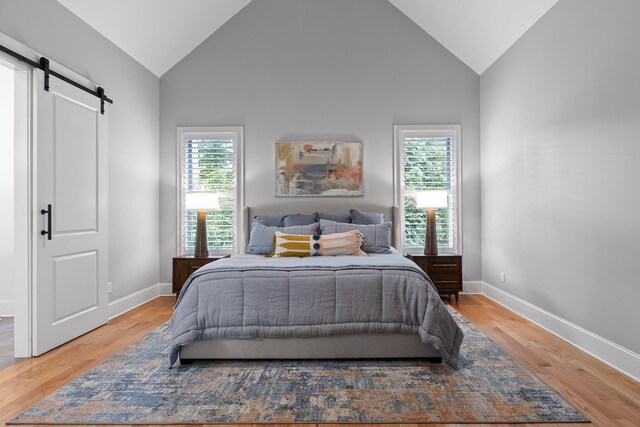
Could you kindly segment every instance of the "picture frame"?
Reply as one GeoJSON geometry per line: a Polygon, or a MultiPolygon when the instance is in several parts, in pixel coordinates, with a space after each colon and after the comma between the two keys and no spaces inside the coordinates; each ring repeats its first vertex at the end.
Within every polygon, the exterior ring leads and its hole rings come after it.
{"type": "Polygon", "coordinates": [[[276,141],[276,184],[275,195],[282,197],[355,197],[364,195],[363,176],[363,145],[361,141],[276,141]]]}

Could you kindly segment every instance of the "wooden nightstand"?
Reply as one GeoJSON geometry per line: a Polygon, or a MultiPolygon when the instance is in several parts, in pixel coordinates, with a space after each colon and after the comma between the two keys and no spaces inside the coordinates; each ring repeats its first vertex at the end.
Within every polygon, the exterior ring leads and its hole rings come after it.
{"type": "Polygon", "coordinates": [[[453,254],[425,255],[421,253],[409,253],[406,256],[413,261],[430,277],[440,294],[445,294],[449,296],[454,295],[457,303],[459,292],[462,291],[462,256],[453,254]]]}
{"type": "Polygon", "coordinates": [[[204,258],[185,255],[186,256],[173,257],[173,273],[172,292],[178,296],[184,284],[191,274],[201,267],[209,263],[228,257],[230,255],[212,255],[204,258]]]}

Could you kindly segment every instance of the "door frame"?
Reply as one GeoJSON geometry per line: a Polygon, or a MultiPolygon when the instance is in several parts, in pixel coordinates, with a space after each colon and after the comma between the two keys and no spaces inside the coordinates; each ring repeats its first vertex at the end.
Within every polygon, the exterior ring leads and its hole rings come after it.
{"type": "MultiPolygon", "coordinates": [[[[33,142],[32,135],[32,106],[33,102],[32,83],[33,72],[31,67],[4,53],[0,53],[0,58],[14,69],[14,80],[22,86],[20,96],[15,98],[16,111],[22,110],[23,115],[14,114],[14,121],[20,120],[19,126],[15,126],[14,143],[14,227],[13,313],[14,319],[14,357],[32,357],[32,328],[33,314],[32,310],[33,270],[32,247],[33,241],[32,208],[33,204],[32,169],[33,142]]],[[[0,42],[6,46],[6,40],[0,37],[0,42]]]]}
{"type": "MultiPolygon", "coordinates": [[[[37,198],[36,184],[37,180],[37,170],[33,167],[37,152],[36,137],[34,127],[36,121],[37,93],[34,89],[37,77],[32,67],[19,61],[11,56],[0,52],[0,58],[13,65],[23,74],[27,84],[26,108],[28,113],[26,120],[27,131],[21,140],[21,144],[15,144],[14,161],[14,188],[20,188],[23,193],[15,193],[23,195],[16,209],[16,230],[20,222],[21,231],[15,233],[16,268],[14,286],[14,349],[15,357],[34,357],[34,331],[33,330],[37,314],[35,310],[35,285],[37,281],[37,263],[35,247],[39,237],[39,222],[41,215],[34,209],[37,198]],[[18,162],[18,152],[20,157],[18,162]]],[[[0,44],[36,62],[45,55],[26,46],[0,31],[0,44]]],[[[99,87],[99,84],[79,74],[60,63],[50,59],[50,66],[75,81],[87,87],[99,87]]]]}

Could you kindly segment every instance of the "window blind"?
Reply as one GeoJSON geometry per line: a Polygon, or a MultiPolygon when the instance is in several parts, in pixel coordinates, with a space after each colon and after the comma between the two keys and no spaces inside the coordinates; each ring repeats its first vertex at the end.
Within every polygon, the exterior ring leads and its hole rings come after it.
{"type": "Polygon", "coordinates": [[[449,192],[449,208],[445,208],[436,210],[436,224],[438,247],[454,248],[454,224],[452,212],[452,184],[455,174],[453,138],[445,136],[412,137],[404,136],[402,140],[403,161],[402,170],[402,176],[404,200],[404,248],[410,248],[425,247],[425,232],[426,210],[416,208],[416,196],[418,191],[429,190],[445,190],[449,192]]]}
{"type": "MultiPolygon", "coordinates": [[[[234,143],[233,139],[186,139],[184,143],[184,164],[182,181],[184,189],[183,193],[195,191],[209,191],[218,193],[220,210],[208,212],[206,217],[208,246],[211,252],[229,252],[233,249],[234,233],[234,143]]],[[[195,248],[195,241],[197,212],[185,210],[183,223],[184,249],[186,253],[192,253],[195,248]]]]}

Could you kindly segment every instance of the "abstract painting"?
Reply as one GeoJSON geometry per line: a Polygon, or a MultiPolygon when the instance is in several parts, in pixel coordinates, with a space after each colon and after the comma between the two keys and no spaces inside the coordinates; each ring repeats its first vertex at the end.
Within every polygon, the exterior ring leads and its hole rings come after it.
{"type": "Polygon", "coordinates": [[[334,141],[278,141],[276,145],[276,196],[363,196],[362,163],[362,142],[334,141]]]}

